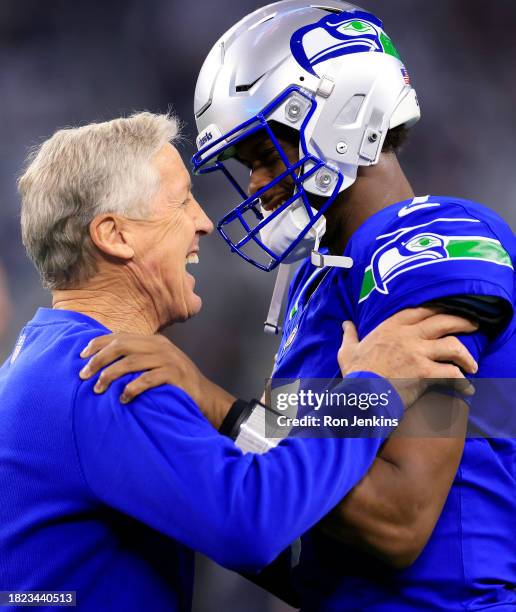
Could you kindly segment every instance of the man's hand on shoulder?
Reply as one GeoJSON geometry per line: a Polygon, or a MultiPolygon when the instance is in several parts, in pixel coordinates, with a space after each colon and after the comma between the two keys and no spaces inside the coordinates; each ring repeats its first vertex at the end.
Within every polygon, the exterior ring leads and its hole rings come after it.
{"type": "Polygon", "coordinates": [[[128,403],[146,390],[166,384],[177,386],[186,392],[195,402],[214,427],[218,428],[235,399],[232,395],[205,377],[187,355],[165,337],[159,334],[153,335],[146,335],[126,333],[105,334],[93,339],[81,353],[81,357],[89,360],[80,372],[80,377],[84,380],[91,378],[101,371],[94,388],[95,392],[100,394],[106,391],[112,382],[129,373],[144,372],[126,385],[120,399],[121,403],[128,403]]]}

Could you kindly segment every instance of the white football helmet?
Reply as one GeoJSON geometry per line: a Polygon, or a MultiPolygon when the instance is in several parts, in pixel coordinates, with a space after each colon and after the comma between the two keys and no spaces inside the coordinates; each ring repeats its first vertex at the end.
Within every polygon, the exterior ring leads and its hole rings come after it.
{"type": "Polygon", "coordinates": [[[240,194],[242,201],[219,222],[218,229],[233,250],[261,269],[270,270],[282,262],[291,262],[306,256],[314,240],[319,240],[325,229],[324,212],[340,192],[351,186],[356,179],[358,167],[377,164],[388,130],[401,125],[412,126],[420,117],[419,105],[404,65],[378,18],[349,3],[338,0],[283,0],[255,11],[238,22],[217,41],[204,62],[196,85],[194,109],[198,129],[197,152],[192,159],[195,173],[222,170],[240,194]],[[250,198],[223,163],[234,154],[236,143],[262,129],[277,148],[286,170],[250,198]],[[288,176],[296,183],[293,196],[272,212],[263,211],[259,203],[263,193],[288,176]],[[299,162],[290,164],[271,127],[272,121],[299,131],[299,162]],[[309,193],[326,198],[317,211],[310,205],[309,193]],[[264,257],[255,256],[256,244],[264,257]],[[236,239],[233,231],[235,224],[238,228],[236,239]]]}

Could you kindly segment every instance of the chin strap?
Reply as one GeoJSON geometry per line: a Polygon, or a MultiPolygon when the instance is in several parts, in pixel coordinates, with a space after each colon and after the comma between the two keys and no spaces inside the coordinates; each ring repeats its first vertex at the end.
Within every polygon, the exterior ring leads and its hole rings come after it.
{"type": "MultiPolygon", "coordinates": [[[[279,266],[267,318],[264,324],[264,332],[269,335],[278,335],[281,330],[279,323],[279,319],[284,298],[288,287],[291,269],[289,264],[281,264],[279,266]]],[[[318,268],[329,267],[335,267],[348,269],[352,267],[354,263],[352,258],[348,257],[324,254],[318,251],[320,242],[322,236],[318,234],[315,243],[314,248],[311,253],[311,264],[318,268]]]]}
{"type": "Polygon", "coordinates": [[[353,265],[353,259],[349,257],[323,254],[315,250],[313,250],[311,254],[311,262],[314,266],[319,268],[328,267],[336,267],[350,269],[353,265]]]}
{"type": "Polygon", "coordinates": [[[318,268],[329,267],[335,267],[348,269],[353,266],[353,259],[349,257],[333,255],[324,254],[319,251],[321,236],[317,235],[314,248],[311,253],[311,264],[318,268]]]}
{"type": "Polygon", "coordinates": [[[278,324],[282,305],[289,281],[290,273],[290,264],[279,264],[278,271],[272,296],[267,319],[264,324],[264,332],[269,335],[277,335],[281,329],[278,324]]]}

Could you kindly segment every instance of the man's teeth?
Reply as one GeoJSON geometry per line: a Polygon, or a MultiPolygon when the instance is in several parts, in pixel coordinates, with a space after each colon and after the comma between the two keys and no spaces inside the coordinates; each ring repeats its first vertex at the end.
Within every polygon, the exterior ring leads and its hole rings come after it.
{"type": "Polygon", "coordinates": [[[199,262],[199,258],[197,254],[196,253],[192,253],[192,254],[187,255],[186,260],[186,264],[198,264],[199,262]]]}

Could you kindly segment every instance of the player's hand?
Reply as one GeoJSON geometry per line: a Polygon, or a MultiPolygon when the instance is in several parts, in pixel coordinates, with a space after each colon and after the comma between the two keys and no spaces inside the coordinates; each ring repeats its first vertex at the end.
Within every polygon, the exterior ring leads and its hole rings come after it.
{"type": "Polygon", "coordinates": [[[453,387],[466,395],[473,395],[474,389],[463,373],[473,374],[477,372],[479,366],[464,345],[451,334],[471,333],[479,329],[477,324],[464,318],[440,312],[434,309],[422,307],[400,311],[386,320],[360,341],[353,323],[349,321],[343,322],[344,336],[338,355],[338,362],[343,376],[355,371],[369,371],[391,380],[407,406],[412,405],[425,391],[430,385],[438,383],[453,387]]]}
{"type": "Polygon", "coordinates": [[[235,398],[205,377],[193,362],[177,347],[164,336],[158,334],[150,336],[127,333],[115,333],[97,337],[90,342],[81,353],[81,357],[90,359],[80,372],[81,379],[89,379],[102,370],[94,388],[95,393],[104,393],[113,381],[129,373],[144,372],[126,385],[120,397],[121,403],[127,403],[148,389],[167,384],[176,386],[184,390],[192,398],[215,427],[219,426],[235,398]]]}

